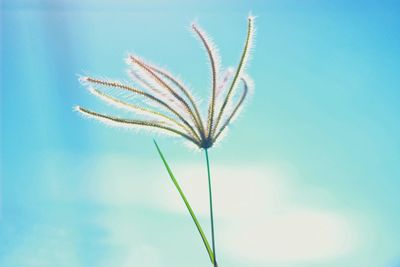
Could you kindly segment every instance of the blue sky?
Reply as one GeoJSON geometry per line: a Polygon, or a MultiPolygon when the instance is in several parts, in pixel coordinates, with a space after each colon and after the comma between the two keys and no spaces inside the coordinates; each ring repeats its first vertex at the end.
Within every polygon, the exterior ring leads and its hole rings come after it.
{"type": "MultiPolygon", "coordinates": [[[[246,18],[250,11],[257,16],[256,45],[248,72],[255,81],[255,94],[220,146],[210,151],[214,171],[218,247],[221,266],[331,267],[336,266],[373,267],[395,267],[400,260],[400,198],[398,192],[400,185],[400,104],[400,78],[398,74],[400,55],[400,5],[395,1],[243,1],[145,1],[47,1],[2,1],[1,28],[1,177],[0,266],[12,267],[55,266],[208,266],[207,258],[196,230],[166,175],[152,143],[151,135],[112,128],[80,118],[71,108],[78,104],[102,110],[104,105],[88,94],[77,80],[79,73],[125,79],[126,66],[123,60],[128,52],[136,53],[177,73],[205,98],[208,91],[209,75],[204,52],[188,30],[191,21],[198,21],[218,45],[224,66],[236,65],[246,32],[246,18]]],[[[207,230],[208,220],[203,155],[186,149],[178,140],[156,136],[207,230]]]]}

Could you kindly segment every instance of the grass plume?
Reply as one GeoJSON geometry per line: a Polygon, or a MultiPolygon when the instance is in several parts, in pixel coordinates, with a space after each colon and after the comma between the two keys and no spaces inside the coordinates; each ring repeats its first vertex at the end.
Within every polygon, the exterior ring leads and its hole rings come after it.
{"type": "Polygon", "coordinates": [[[202,111],[189,88],[176,77],[166,70],[149,63],[134,55],[129,55],[126,61],[128,62],[130,77],[143,88],[138,88],[126,83],[90,77],[80,78],[83,84],[89,86],[92,94],[102,100],[115,106],[135,111],[136,115],[143,116],[139,119],[131,118],[121,118],[99,113],[86,108],[77,107],[77,110],[87,116],[103,122],[111,121],[122,126],[130,124],[147,129],[156,128],[184,137],[199,148],[207,149],[213,146],[222,136],[234,117],[239,113],[244,102],[248,95],[249,84],[247,76],[244,71],[250,54],[254,35],[254,17],[248,16],[247,33],[244,46],[237,69],[229,68],[224,72],[220,73],[220,57],[216,46],[200,26],[192,24],[191,28],[200,41],[207,53],[211,68],[211,91],[206,116],[202,116],[202,111]],[[110,95],[100,89],[100,87],[126,91],[143,102],[137,103],[131,103],[125,99],[110,95]],[[239,98],[235,99],[236,92],[241,80],[244,86],[239,98]],[[153,118],[158,116],[158,120],[154,122],[153,118]]]}
{"type": "Polygon", "coordinates": [[[192,24],[191,29],[205,50],[210,64],[211,80],[211,91],[208,104],[203,111],[206,115],[202,115],[202,110],[189,88],[181,81],[169,72],[134,55],[129,55],[126,60],[129,67],[128,74],[136,86],[126,83],[110,80],[91,77],[84,77],[80,79],[83,85],[87,86],[90,93],[104,102],[118,108],[134,113],[136,117],[123,118],[94,111],[78,106],[74,109],[85,116],[113,126],[146,129],[179,136],[193,144],[197,147],[204,150],[207,168],[212,244],[211,247],[182,189],[167,162],[165,157],[155,140],[154,142],[158,153],[174,185],[185,204],[201,237],[213,266],[217,267],[216,247],[212,195],[212,189],[209,154],[208,150],[219,140],[224,136],[229,125],[240,112],[249,93],[253,86],[252,80],[245,72],[246,67],[253,44],[255,29],[253,16],[248,17],[247,33],[238,65],[235,69],[230,67],[221,72],[221,62],[217,47],[212,40],[200,26],[192,24]]]}

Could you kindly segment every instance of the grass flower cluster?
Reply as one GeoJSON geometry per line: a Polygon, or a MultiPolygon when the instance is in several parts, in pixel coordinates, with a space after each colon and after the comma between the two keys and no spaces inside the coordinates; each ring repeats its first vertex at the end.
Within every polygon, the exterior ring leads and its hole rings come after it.
{"type": "Polygon", "coordinates": [[[179,79],[166,70],[155,65],[134,55],[129,55],[126,60],[129,67],[128,74],[132,81],[131,83],[92,77],[83,77],[79,79],[88,88],[89,92],[103,101],[116,107],[135,114],[135,116],[127,118],[98,112],[77,105],[76,110],[86,116],[114,126],[154,130],[182,137],[191,144],[205,151],[208,177],[212,247],[210,245],[184,193],[166,160],[158,144],[154,141],[158,152],[172,180],[187,208],[200,234],[213,266],[218,266],[216,256],[214,219],[212,201],[212,188],[208,150],[223,137],[229,125],[239,113],[253,86],[252,81],[246,73],[246,67],[253,44],[255,31],[254,22],[254,17],[249,16],[246,36],[242,53],[237,68],[230,67],[223,70],[220,63],[221,61],[216,46],[204,30],[196,24],[191,24],[191,29],[204,48],[210,63],[211,79],[211,91],[207,107],[203,111],[190,89],[179,79]]]}

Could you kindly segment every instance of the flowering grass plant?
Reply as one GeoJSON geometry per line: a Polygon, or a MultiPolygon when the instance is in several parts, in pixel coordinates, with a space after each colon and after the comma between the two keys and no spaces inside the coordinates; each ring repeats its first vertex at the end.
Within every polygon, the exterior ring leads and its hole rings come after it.
{"type": "Polygon", "coordinates": [[[255,30],[254,25],[254,17],[249,16],[246,36],[242,53],[237,68],[229,68],[222,70],[218,50],[209,36],[196,24],[191,24],[191,29],[205,49],[210,63],[211,75],[211,91],[208,104],[203,111],[189,88],[179,79],[166,70],[159,67],[134,55],[128,55],[126,61],[129,67],[128,73],[134,84],[106,79],[90,77],[83,77],[79,79],[88,88],[90,93],[111,105],[132,113],[137,117],[123,117],[101,113],[79,106],[74,109],[84,115],[102,122],[120,127],[137,128],[151,130],[182,137],[190,144],[205,152],[208,178],[211,230],[211,247],[197,218],[158,144],[154,141],[158,153],[193,220],[201,237],[213,266],[218,266],[216,255],[215,234],[212,195],[212,188],[208,150],[223,137],[229,126],[239,113],[253,86],[251,79],[245,72],[250,53],[252,48],[255,30]]]}

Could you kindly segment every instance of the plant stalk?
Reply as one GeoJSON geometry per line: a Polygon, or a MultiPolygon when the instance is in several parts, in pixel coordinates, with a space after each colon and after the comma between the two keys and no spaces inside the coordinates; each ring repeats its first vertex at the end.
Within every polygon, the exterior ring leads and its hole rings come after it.
{"type": "Polygon", "coordinates": [[[214,264],[214,259],[213,252],[210,247],[209,243],[199,222],[192,209],[187,199],[180,186],[168,164],[156,141],[154,140],[153,140],[159,154],[167,170],[170,177],[179,193],[187,208],[198,230],[200,234],[208,254],[212,263],[214,264]]]}
{"type": "Polygon", "coordinates": [[[213,263],[214,267],[216,267],[218,266],[216,258],[215,240],[214,223],[213,210],[212,193],[211,178],[210,171],[210,167],[208,154],[208,150],[206,149],[205,148],[205,152],[207,167],[208,181],[209,197],[210,209],[211,227],[212,241],[212,245],[213,257],[214,261],[213,263]]]}

